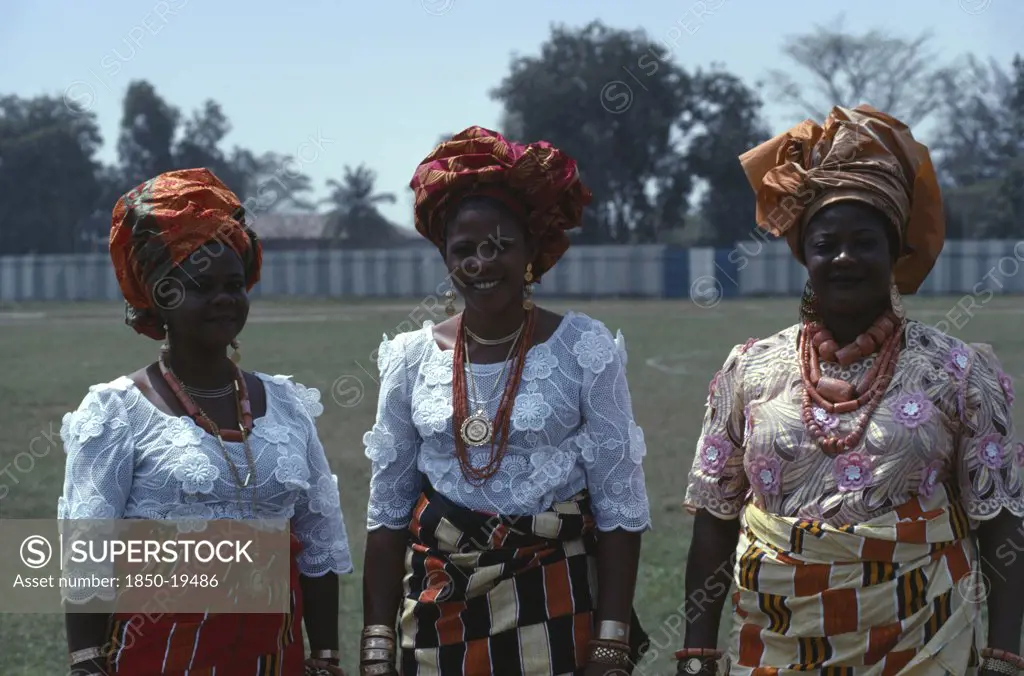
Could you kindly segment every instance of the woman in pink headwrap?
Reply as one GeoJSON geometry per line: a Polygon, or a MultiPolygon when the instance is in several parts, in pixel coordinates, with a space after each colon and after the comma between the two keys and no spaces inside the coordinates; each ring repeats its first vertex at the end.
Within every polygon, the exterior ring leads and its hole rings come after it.
{"type": "Polygon", "coordinates": [[[432,674],[486,675],[622,674],[643,654],[645,635],[631,609],[642,533],[651,525],[643,471],[643,435],[633,416],[625,369],[626,349],[600,322],[580,313],[557,314],[534,304],[531,288],[569,248],[566,231],[578,227],[590,194],[580,181],[574,160],[547,143],[516,144],[489,130],[473,126],[438,146],[417,168],[413,181],[417,230],[438,247],[450,275],[449,320],[383,340],[378,353],[381,384],[376,422],[363,440],[372,463],[364,587],[363,674],[432,674]],[[466,304],[462,313],[455,310],[456,285],[466,304]]]}

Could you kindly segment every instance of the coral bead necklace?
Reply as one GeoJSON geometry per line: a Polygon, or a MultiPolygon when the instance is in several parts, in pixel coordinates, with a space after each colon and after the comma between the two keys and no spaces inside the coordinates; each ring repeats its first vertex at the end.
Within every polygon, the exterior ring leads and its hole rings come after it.
{"type": "Polygon", "coordinates": [[[804,388],[802,411],[805,426],[826,453],[833,455],[855,448],[863,437],[871,417],[880,404],[894,373],[902,343],[903,322],[888,311],[878,319],[870,329],[845,348],[836,349],[836,343],[827,329],[816,323],[806,323],[801,331],[798,356],[804,388]],[[820,361],[834,362],[846,366],[877,351],[879,355],[858,388],[844,381],[821,375],[820,361]],[[839,414],[852,412],[863,407],[863,412],[857,417],[852,431],[844,436],[831,433],[817,419],[814,413],[815,404],[827,413],[839,414]]]}

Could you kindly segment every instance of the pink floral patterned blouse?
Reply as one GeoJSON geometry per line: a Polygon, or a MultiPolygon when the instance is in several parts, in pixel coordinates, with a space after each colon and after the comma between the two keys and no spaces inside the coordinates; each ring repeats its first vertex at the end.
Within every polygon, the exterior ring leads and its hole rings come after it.
{"type": "MultiPolygon", "coordinates": [[[[1011,381],[988,345],[964,343],[918,321],[908,321],[902,350],[893,379],[859,446],[832,459],[821,451],[802,423],[802,386],[797,350],[800,325],[791,326],[776,335],[735,347],[710,384],[707,410],[689,477],[686,504],[691,511],[702,508],[723,519],[736,518],[748,500],[776,515],[819,519],[834,525],[862,522],[893,509],[916,494],[928,495],[942,483],[959,495],[973,526],[1005,509],[1024,517],[1024,444],[1014,443],[1011,407],[1014,396],[1011,381]]],[[[835,364],[822,364],[823,374],[858,383],[874,362],[873,355],[844,369],[835,364]]],[[[835,416],[815,407],[814,414],[825,426],[849,433],[860,411],[835,416]]]]}

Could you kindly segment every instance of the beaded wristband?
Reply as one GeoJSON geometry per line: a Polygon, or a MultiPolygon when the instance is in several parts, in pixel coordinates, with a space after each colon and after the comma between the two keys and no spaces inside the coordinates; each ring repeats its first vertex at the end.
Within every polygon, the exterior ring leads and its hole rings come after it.
{"type": "Polygon", "coordinates": [[[594,663],[623,667],[632,666],[628,654],[620,650],[601,645],[592,645],[590,649],[589,660],[594,663]]]}
{"type": "Polygon", "coordinates": [[[981,658],[987,658],[1008,663],[1019,669],[1024,670],[1024,657],[1004,650],[991,648],[984,648],[979,651],[981,658]]]}
{"type": "Polygon", "coordinates": [[[724,654],[722,650],[706,648],[687,648],[675,651],[675,658],[678,660],[689,657],[693,657],[704,658],[708,657],[719,658],[724,654]]]}
{"type": "Polygon", "coordinates": [[[1018,676],[1020,673],[1020,668],[1016,666],[1012,663],[1007,661],[989,657],[982,660],[981,667],[982,670],[988,670],[1009,676],[1018,676]]]}

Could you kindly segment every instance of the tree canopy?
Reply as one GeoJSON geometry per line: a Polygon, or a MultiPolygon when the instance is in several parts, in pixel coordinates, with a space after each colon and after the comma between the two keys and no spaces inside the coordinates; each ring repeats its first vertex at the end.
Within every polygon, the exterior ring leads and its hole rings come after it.
{"type": "MultiPolygon", "coordinates": [[[[718,64],[682,64],[644,32],[617,29],[595,21],[581,27],[555,26],[537,53],[512,57],[508,72],[488,94],[503,107],[496,128],[515,141],[548,140],[576,158],[594,199],[583,228],[572,235],[581,243],[646,243],[680,241],[728,247],[753,229],[754,202],[736,157],[774,133],[765,120],[761,91],[792,107],[794,124],[807,114],[820,121],[831,106],[869,103],[914,125],[926,118],[939,127],[933,138],[920,139],[931,146],[944,188],[951,238],[1017,238],[1024,222],[1024,60],[1019,55],[1009,66],[966,55],[943,62],[931,48],[928,34],[904,38],[881,28],[860,33],[845,32],[841,23],[786,38],[781,55],[793,68],[765,70],[766,83],[747,83],[718,64]]],[[[378,189],[376,172],[357,158],[326,183],[326,199],[313,200],[314,185],[292,156],[226,145],[232,126],[219,103],[211,98],[194,111],[182,111],[163,98],[149,81],[132,81],[124,96],[114,164],[97,159],[103,143],[95,115],[60,96],[0,96],[0,254],[94,251],[107,238],[110,211],[118,196],[150,177],[175,168],[207,166],[235,191],[256,220],[262,213],[295,214],[325,208],[323,237],[339,246],[360,248],[390,246],[404,240],[398,225],[387,221],[377,207],[395,201],[395,195],[378,189]]]]}

